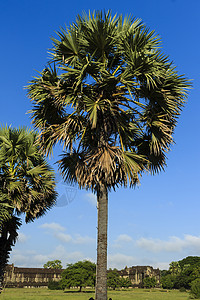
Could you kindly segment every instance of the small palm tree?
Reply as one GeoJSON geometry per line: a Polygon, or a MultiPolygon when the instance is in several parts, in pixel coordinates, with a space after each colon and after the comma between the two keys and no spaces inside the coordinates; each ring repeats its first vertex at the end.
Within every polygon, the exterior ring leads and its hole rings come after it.
{"type": "Polygon", "coordinates": [[[71,182],[77,182],[81,188],[90,189],[97,194],[98,214],[97,269],[96,288],[96,300],[103,300],[107,299],[106,283],[107,279],[107,213],[108,191],[119,186],[135,186],[144,171],[154,174],[165,168],[166,162],[166,152],[170,149],[170,145],[173,141],[172,135],[177,122],[177,118],[186,99],[186,90],[190,85],[187,79],[183,76],[179,76],[171,62],[160,52],[160,38],[152,31],[150,32],[140,20],[135,20],[129,17],[116,16],[112,17],[110,11],[106,13],[96,12],[88,15],[78,16],[75,22],[67,28],[58,32],[58,39],[53,39],[52,59],[47,67],[28,85],[28,94],[33,103],[32,115],[33,123],[40,131],[40,142],[47,155],[51,153],[55,144],[59,142],[64,144],[65,150],[59,162],[59,166],[65,179],[71,182]]]}
{"type": "Polygon", "coordinates": [[[36,145],[37,135],[36,133],[25,128],[14,129],[7,127],[0,127],[0,289],[2,286],[4,270],[9,258],[9,254],[16,241],[18,235],[17,231],[21,224],[19,216],[24,212],[26,222],[29,222],[42,215],[55,204],[56,195],[55,188],[54,174],[53,172],[46,162],[42,154],[38,145],[36,145]]]}

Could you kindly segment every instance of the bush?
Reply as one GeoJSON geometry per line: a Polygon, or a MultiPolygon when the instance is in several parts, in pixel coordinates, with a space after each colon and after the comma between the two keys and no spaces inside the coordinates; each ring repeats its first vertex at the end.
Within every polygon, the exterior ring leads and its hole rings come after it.
{"type": "Polygon", "coordinates": [[[199,279],[194,279],[196,280],[192,281],[191,286],[191,291],[190,293],[193,299],[200,299],[200,279],[198,278],[199,279]]]}
{"type": "Polygon", "coordinates": [[[146,288],[152,288],[156,286],[156,279],[153,277],[147,277],[145,278],[144,278],[143,282],[143,286],[146,288]]]}
{"type": "Polygon", "coordinates": [[[53,290],[61,290],[62,288],[60,284],[60,282],[54,281],[49,281],[48,285],[48,289],[53,290]]]}
{"type": "Polygon", "coordinates": [[[186,289],[183,287],[182,287],[178,290],[181,292],[186,292],[186,289]]]}
{"type": "Polygon", "coordinates": [[[161,280],[162,288],[165,289],[172,289],[174,286],[175,277],[173,275],[169,274],[164,276],[161,278],[161,280]]]}

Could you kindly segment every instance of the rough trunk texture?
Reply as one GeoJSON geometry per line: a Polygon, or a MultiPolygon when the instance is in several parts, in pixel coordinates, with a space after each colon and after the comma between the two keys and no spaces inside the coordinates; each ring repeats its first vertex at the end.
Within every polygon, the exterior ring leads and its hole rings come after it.
{"type": "Polygon", "coordinates": [[[97,248],[97,256],[96,277],[96,281],[95,300],[107,300],[107,234],[108,212],[108,195],[106,187],[102,187],[100,191],[97,194],[97,201],[98,219],[97,248]]]}
{"type": "Polygon", "coordinates": [[[11,244],[9,238],[7,238],[7,232],[5,233],[0,234],[0,293],[1,293],[3,289],[4,275],[7,262],[8,263],[10,251],[11,251],[11,244]]]}

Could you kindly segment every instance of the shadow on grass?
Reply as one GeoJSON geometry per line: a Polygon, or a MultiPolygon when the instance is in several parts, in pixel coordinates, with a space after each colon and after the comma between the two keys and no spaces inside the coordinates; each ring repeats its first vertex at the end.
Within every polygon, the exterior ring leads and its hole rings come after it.
{"type": "Polygon", "coordinates": [[[72,291],[67,290],[69,291],[64,291],[64,293],[79,293],[77,294],[84,293],[93,293],[94,295],[94,291],[76,291],[70,290],[72,291]]]}

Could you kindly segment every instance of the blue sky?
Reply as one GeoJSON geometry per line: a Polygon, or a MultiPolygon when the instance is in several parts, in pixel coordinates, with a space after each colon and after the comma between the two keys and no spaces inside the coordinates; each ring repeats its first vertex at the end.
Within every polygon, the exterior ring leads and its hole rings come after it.
{"type": "MultiPolygon", "coordinates": [[[[200,70],[199,55],[200,41],[199,37],[200,21],[199,15],[200,7],[200,0],[147,0],[135,1],[103,0],[99,2],[89,1],[38,0],[20,1],[9,0],[0,2],[0,19],[1,45],[0,52],[1,62],[0,85],[1,96],[0,123],[15,126],[30,126],[30,119],[27,111],[32,109],[24,88],[35,74],[43,69],[48,59],[48,50],[51,46],[51,38],[59,28],[69,24],[75,20],[76,15],[84,11],[99,9],[112,9],[113,13],[131,14],[136,17],[142,19],[145,24],[160,35],[163,43],[163,52],[173,60],[180,74],[185,74],[188,78],[193,79],[193,88],[189,93],[188,101],[180,117],[174,136],[176,143],[172,146],[172,150],[168,155],[168,165],[165,171],[156,176],[144,175],[141,181],[141,185],[135,189],[119,189],[109,194],[108,266],[120,268],[135,265],[151,265],[155,267],[166,268],[171,261],[181,259],[189,255],[195,255],[200,256],[200,185],[199,181],[200,159],[199,119],[200,103],[200,70]]],[[[58,184],[57,188],[59,193],[58,204],[45,216],[30,224],[23,224],[20,230],[19,239],[12,252],[10,262],[17,266],[40,267],[48,260],[61,259],[64,267],[68,263],[84,259],[96,260],[96,235],[97,217],[95,197],[89,192],[68,186],[58,177],[58,184]]],[[[49,162],[56,168],[54,163],[61,149],[57,147],[55,157],[49,162]]]]}

